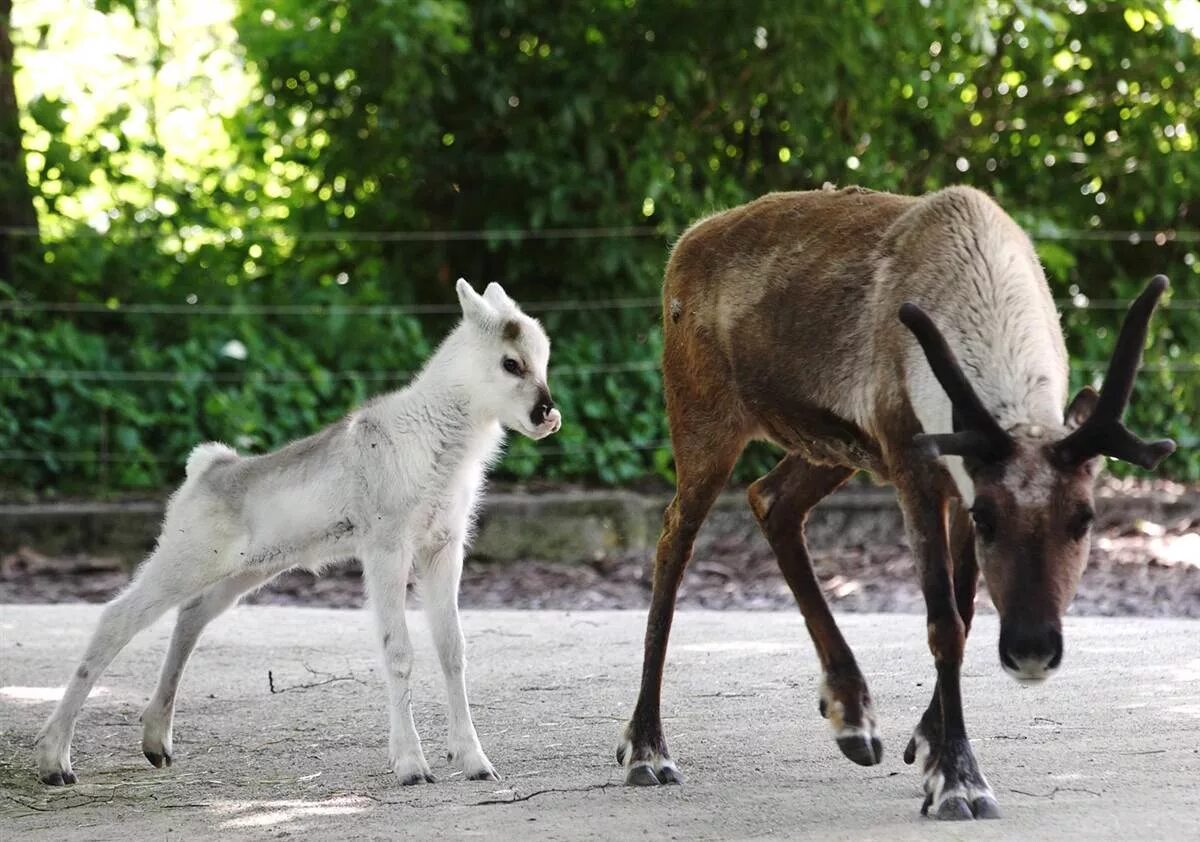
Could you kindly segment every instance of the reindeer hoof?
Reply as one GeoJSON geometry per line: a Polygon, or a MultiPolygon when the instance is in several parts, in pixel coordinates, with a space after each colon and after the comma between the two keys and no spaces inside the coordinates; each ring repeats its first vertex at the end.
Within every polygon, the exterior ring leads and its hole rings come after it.
{"type": "Polygon", "coordinates": [[[498,781],[502,778],[492,768],[486,768],[467,776],[467,780],[476,781],[498,781]]]}
{"type": "Polygon", "coordinates": [[[998,819],[1002,817],[998,803],[993,799],[986,796],[982,796],[974,800],[971,804],[971,809],[976,819],[998,819]]]}
{"type": "Polygon", "coordinates": [[[672,765],[665,765],[657,773],[661,783],[665,785],[683,785],[683,777],[676,767],[672,765]]]}
{"type": "Polygon", "coordinates": [[[437,783],[433,775],[419,772],[408,775],[400,781],[402,786],[412,786],[424,783],[437,783]]]}
{"type": "Polygon", "coordinates": [[[864,766],[871,766],[879,764],[882,758],[882,743],[878,737],[864,734],[856,734],[851,736],[838,737],[836,741],[838,746],[844,755],[855,763],[864,766]]]}
{"type": "Polygon", "coordinates": [[[635,765],[630,768],[625,781],[626,785],[631,786],[658,786],[661,782],[649,764],[644,763],[635,765]]]}
{"type": "Polygon", "coordinates": [[[144,749],[144,755],[151,764],[156,768],[170,767],[172,763],[172,757],[169,753],[163,752],[162,753],[144,749]]]}
{"type": "Polygon", "coordinates": [[[948,820],[952,821],[969,820],[974,818],[970,805],[964,798],[958,797],[945,800],[939,807],[936,814],[937,820],[948,820]]]}

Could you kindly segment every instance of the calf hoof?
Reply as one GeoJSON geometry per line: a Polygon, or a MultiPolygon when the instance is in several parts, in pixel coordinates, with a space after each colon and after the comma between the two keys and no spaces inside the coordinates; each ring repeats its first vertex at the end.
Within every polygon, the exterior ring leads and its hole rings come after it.
{"type": "Polygon", "coordinates": [[[71,770],[64,771],[56,771],[40,775],[40,779],[43,784],[50,786],[59,786],[72,785],[77,783],[77,777],[71,770]]]}
{"type": "Polygon", "coordinates": [[[845,756],[857,764],[864,766],[871,766],[879,764],[882,759],[882,741],[876,736],[864,734],[851,734],[837,737],[836,741],[839,748],[845,756]]]}
{"type": "Polygon", "coordinates": [[[489,767],[466,775],[466,780],[477,781],[497,781],[502,780],[495,770],[489,767]]]}
{"type": "Polygon", "coordinates": [[[426,783],[433,783],[437,782],[432,774],[423,754],[418,751],[417,753],[407,753],[391,761],[391,768],[402,786],[411,786],[426,783]]]}
{"type": "Polygon", "coordinates": [[[76,784],[77,779],[72,769],[69,740],[57,740],[54,735],[40,734],[35,741],[35,758],[39,781],[50,786],[60,786],[76,784]]]}
{"type": "Polygon", "coordinates": [[[144,755],[153,767],[160,769],[166,767],[170,767],[172,763],[172,758],[171,754],[165,752],[159,752],[144,748],[144,755]]]}

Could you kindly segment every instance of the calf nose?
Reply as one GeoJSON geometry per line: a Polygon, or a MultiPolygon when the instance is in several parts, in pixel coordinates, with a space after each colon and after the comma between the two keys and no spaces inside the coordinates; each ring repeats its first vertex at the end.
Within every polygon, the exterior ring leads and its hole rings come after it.
{"type": "Polygon", "coordinates": [[[1039,681],[1045,679],[1060,665],[1063,654],[1063,639],[1060,629],[1053,623],[1002,623],[999,650],[1001,662],[1007,672],[1019,681],[1039,681]]]}
{"type": "Polygon", "coordinates": [[[556,407],[548,395],[544,395],[534,407],[530,416],[532,423],[536,426],[540,426],[546,422],[548,414],[556,407]]]}

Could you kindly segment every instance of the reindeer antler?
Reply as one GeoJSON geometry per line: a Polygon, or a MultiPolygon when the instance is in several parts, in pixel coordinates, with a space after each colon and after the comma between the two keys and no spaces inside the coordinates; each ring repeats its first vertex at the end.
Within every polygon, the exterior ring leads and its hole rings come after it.
{"type": "Polygon", "coordinates": [[[1168,286],[1168,278],[1157,274],[1130,307],[1121,329],[1094,411],[1076,430],[1053,446],[1053,454],[1062,464],[1077,465],[1097,455],[1105,455],[1151,469],[1176,449],[1175,441],[1168,439],[1147,442],[1139,438],[1120,422],[1129,402],[1137,372],[1140,365],[1149,321],[1159,299],[1168,286]]]}
{"type": "Polygon", "coordinates": [[[917,304],[905,303],[900,308],[899,319],[916,337],[936,378],[950,399],[957,423],[962,429],[950,434],[920,434],[913,441],[932,456],[943,455],[967,456],[990,462],[1004,460],[1012,451],[1012,440],[986,408],[967,379],[948,344],[930,317],[917,304]]]}

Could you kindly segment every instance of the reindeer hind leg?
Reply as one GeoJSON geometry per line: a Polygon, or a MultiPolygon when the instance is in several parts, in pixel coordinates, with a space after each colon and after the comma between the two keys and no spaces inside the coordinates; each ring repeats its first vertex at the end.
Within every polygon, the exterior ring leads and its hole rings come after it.
{"type": "Polygon", "coordinates": [[[878,764],[883,756],[868,688],[851,650],[830,611],[814,573],[804,538],[804,523],[813,506],[844,484],[855,473],[852,468],[815,465],[794,454],[785,457],[774,469],[751,486],[748,495],[755,516],[776,555],[779,566],[801,610],[818,655],[824,674],[819,702],[820,714],[831,722],[839,748],[853,762],[867,766],[878,764]]]}
{"type": "Polygon", "coordinates": [[[657,785],[663,783],[682,783],[682,778],[668,752],[662,728],[660,709],[661,684],[677,592],[697,534],[715,500],[728,478],[744,445],[742,437],[722,440],[718,435],[681,434],[677,429],[673,438],[678,479],[676,494],[666,510],[657,549],[651,601],[645,636],[644,662],[640,691],[633,715],[625,730],[617,751],[617,762],[628,769],[626,783],[630,785],[657,785]]]}

